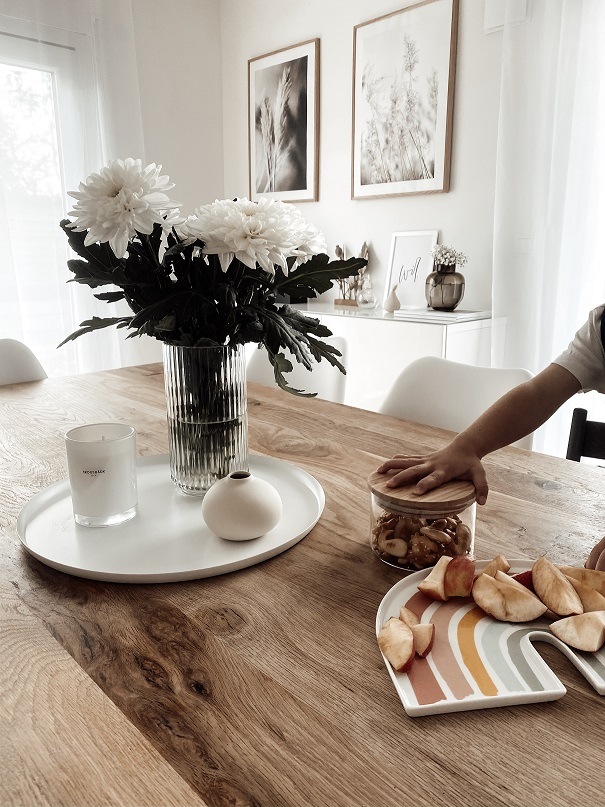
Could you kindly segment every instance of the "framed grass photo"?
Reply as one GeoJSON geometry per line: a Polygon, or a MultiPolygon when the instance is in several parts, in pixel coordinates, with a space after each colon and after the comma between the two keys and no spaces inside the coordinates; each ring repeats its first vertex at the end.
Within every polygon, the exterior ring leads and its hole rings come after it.
{"type": "Polygon", "coordinates": [[[413,231],[397,232],[393,234],[392,239],[387,275],[384,292],[386,300],[394,286],[402,309],[426,309],[425,286],[426,279],[433,266],[432,250],[438,240],[438,229],[427,231],[413,231]]]}
{"type": "Polygon", "coordinates": [[[458,0],[425,0],[354,27],[353,92],[352,197],[354,199],[449,191],[449,184],[458,9],[458,0]]]}
{"type": "Polygon", "coordinates": [[[250,200],[257,201],[262,197],[292,202],[314,201],[318,200],[319,63],[319,39],[312,40],[251,59],[248,63],[249,168],[250,200]]]}

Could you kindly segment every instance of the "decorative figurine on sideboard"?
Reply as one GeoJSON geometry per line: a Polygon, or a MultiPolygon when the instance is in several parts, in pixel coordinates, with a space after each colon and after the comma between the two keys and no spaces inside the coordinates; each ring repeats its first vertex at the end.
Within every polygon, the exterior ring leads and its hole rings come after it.
{"type": "MultiPolygon", "coordinates": [[[[354,277],[336,279],[340,292],[340,296],[334,300],[334,305],[347,306],[355,306],[357,305],[354,292],[354,277]]],[[[336,245],[335,250],[335,257],[339,260],[345,260],[346,251],[344,246],[336,245]]]]}
{"type": "MultiPolygon", "coordinates": [[[[367,301],[362,303],[362,307],[375,307],[370,278],[366,273],[367,265],[364,265],[359,271],[357,275],[337,280],[340,296],[334,300],[334,305],[349,306],[359,306],[358,297],[363,290],[362,300],[367,301]]],[[[346,250],[345,246],[336,245],[335,250],[335,255],[338,260],[345,260],[346,250]]],[[[360,256],[367,260],[369,252],[369,248],[367,242],[363,242],[360,252],[360,256]]]]}
{"type": "Polygon", "coordinates": [[[377,306],[377,300],[374,293],[371,278],[367,270],[369,263],[369,245],[364,241],[360,250],[359,257],[365,259],[366,263],[359,271],[357,277],[357,287],[356,300],[358,307],[372,309],[377,306]]]}
{"type": "Polygon", "coordinates": [[[465,265],[468,257],[463,253],[445,245],[437,244],[432,251],[434,263],[434,270],[428,275],[425,285],[425,294],[428,305],[435,310],[452,311],[457,307],[463,298],[465,286],[464,276],[456,269],[465,265]]]}
{"type": "Polygon", "coordinates": [[[392,286],[390,291],[383,304],[383,308],[386,313],[393,314],[397,310],[399,310],[401,306],[399,298],[397,294],[398,282],[392,286]]]}

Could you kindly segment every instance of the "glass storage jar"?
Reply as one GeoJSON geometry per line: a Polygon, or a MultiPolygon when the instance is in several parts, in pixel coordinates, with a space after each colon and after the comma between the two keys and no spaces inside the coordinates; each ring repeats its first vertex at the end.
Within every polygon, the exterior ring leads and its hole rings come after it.
{"type": "Polygon", "coordinates": [[[472,555],[474,550],[476,507],[476,492],[472,483],[460,480],[453,480],[436,489],[420,495],[412,493],[416,483],[411,483],[398,488],[389,488],[385,485],[391,476],[374,472],[368,479],[371,496],[371,518],[370,539],[372,550],[384,562],[399,569],[417,571],[434,565],[441,556],[472,555]]]}

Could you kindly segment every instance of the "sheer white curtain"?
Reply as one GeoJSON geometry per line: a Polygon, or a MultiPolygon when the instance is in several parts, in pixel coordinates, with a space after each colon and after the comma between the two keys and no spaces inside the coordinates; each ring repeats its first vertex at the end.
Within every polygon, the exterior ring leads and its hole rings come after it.
{"type": "MultiPolygon", "coordinates": [[[[602,0],[532,0],[530,21],[520,25],[504,25],[501,98],[499,125],[494,240],[493,312],[508,319],[503,365],[525,367],[537,373],[565,348],[591,309],[605,301],[605,269],[600,238],[605,206],[605,4],[602,0]]],[[[594,394],[576,396],[537,432],[533,449],[564,456],[573,406],[586,406],[594,417],[605,420],[602,397],[594,394]]]]}
{"type": "Polygon", "coordinates": [[[0,0],[0,269],[0,336],[19,338],[35,351],[50,375],[89,371],[159,359],[159,348],[153,340],[129,339],[111,329],[90,334],[57,350],[58,343],[91,315],[112,316],[117,309],[95,299],[90,289],[67,282],[71,275],[67,268],[68,246],[58,224],[72,206],[67,193],[110,158],[131,156],[144,158],[141,116],[130,0],[0,0]]]}

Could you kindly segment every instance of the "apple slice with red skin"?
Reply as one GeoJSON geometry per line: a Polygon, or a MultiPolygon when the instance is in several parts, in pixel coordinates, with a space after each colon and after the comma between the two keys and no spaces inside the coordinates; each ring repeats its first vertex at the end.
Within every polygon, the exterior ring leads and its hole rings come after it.
{"type": "Polygon", "coordinates": [[[605,642],[605,611],[593,611],[557,620],[549,625],[550,629],[554,635],[566,644],[576,649],[587,652],[597,652],[605,642]]]}
{"type": "Polygon", "coordinates": [[[442,556],[428,574],[418,585],[418,590],[431,598],[435,600],[444,601],[448,599],[445,593],[444,581],[446,568],[453,559],[448,556],[442,556]]]}
{"type": "Polygon", "coordinates": [[[475,576],[475,560],[467,555],[460,555],[453,558],[450,563],[446,566],[444,576],[444,593],[446,598],[455,597],[466,597],[470,596],[475,576]]]}
{"type": "Polygon", "coordinates": [[[532,571],[533,570],[529,569],[522,572],[512,575],[512,578],[524,586],[533,593],[536,593],[533,586],[532,575],[532,571]]]}
{"type": "Polygon", "coordinates": [[[598,611],[605,611],[605,597],[593,588],[572,577],[565,575],[576,591],[581,601],[585,612],[598,611]]]}
{"type": "MultiPolygon", "coordinates": [[[[534,596],[539,599],[534,591],[517,579],[516,580],[517,575],[508,575],[498,570],[495,575],[495,579],[501,583],[508,584],[512,586],[520,587],[525,590],[530,592],[534,596]]],[[[559,618],[559,615],[547,609],[546,609],[543,615],[549,618],[555,619],[559,618]]],[[[531,576],[531,569],[527,571],[531,576]]],[[[524,572],[523,574],[528,574],[524,572]]]]}
{"type": "Polygon", "coordinates": [[[397,672],[408,672],[412,665],[415,657],[414,639],[411,628],[398,618],[392,617],[382,627],[377,638],[380,650],[397,672]]]}
{"type": "Polygon", "coordinates": [[[591,569],[580,568],[569,566],[558,566],[557,568],[565,575],[573,578],[597,590],[601,594],[605,597],[605,571],[599,571],[591,569]]]}
{"type": "Polygon", "coordinates": [[[477,605],[487,613],[500,621],[513,622],[529,622],[543,615],[547,610],[546,605],[519,583],[511,579],[504,582],[488,575],[482,574],[475,580],[472,591],[472,595],[477,605]]]}
{"type": "Polygon", "coordinates": [[[534,562],[532,569],[532,580],[535,592],[542,602],[555,614],[561,616],[579,615],[584,611],[580,597],[564,574],[543,555],[534,562]]]}
{"type": "Polygon", "coordinates": [[[521,588],[523,590],[528,591],[527,586],[525,586],[519,581],[514,578],[514,576],[507,574],[502,571],[498,570],[494,575],[494,579],[500,583],[507,584],[517,589],[521,588]]]}
{"type": "Polygon", "coordinates": [[[404,605],[402,605],[399,614],[399,619],[412,628],[420,623],[418,616],[404,605]]]}
{"type": "Polygon", "coordinates": [[[429,622],[427,623],[420,623],[411,627],[413,638],[415,651],[418,656],[422,658],[425,658],[431,650],[433,645],[435,633],[435,627],[433,623],[429,622]]]}

